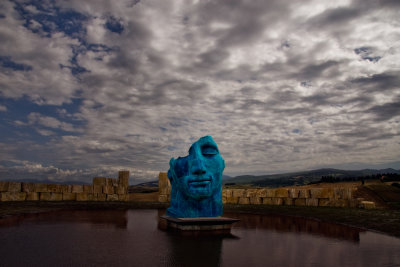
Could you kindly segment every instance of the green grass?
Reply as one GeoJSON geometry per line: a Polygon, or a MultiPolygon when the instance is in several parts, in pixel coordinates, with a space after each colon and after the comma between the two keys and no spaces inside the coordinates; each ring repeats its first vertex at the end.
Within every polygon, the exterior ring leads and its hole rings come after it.
{"type": "Polygon", "coordinates": [[[391,207],[394,209],[400,209],[400,188],[393,186],[385,184],[373,184],[365,186],[372,191],[384,201],[391,207]]]}

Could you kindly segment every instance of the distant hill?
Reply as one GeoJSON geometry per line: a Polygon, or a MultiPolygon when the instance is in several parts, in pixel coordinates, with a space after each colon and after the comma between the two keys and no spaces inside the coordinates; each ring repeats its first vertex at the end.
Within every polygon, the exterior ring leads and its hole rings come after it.
{"type": "Polygon", "coordinates": [[[222,179],[223,181],[231,179],[233,177],[226,175],[222,175],[222,179]]]}
{"type": "Polygon", "coordinates": [[[158,179],[157,181],[153,181],[141,183],[136,185],[133,185],[129,186],[128,191],[130,193],[149,193],[158,192],[158,179]]]}
{"type": "Polygon", "coordinates": [[[311,183],[319,181],[324,177],[332,177],[340,179],[358,178],[375,176],[379,174],[387,174],[389,173],[400,174],[400,170],[396,170],[391,168],[377,170],[373,169],[353,170],[344,170],[325,168],[327,169],[319,169],[315,170],[298,172],[258,176],[248,175],[237,176],[235,177],[223,180],[223,184],[227,185],[232,184],[247,185],[269,187],[274,187],[298,185],[302,185],[311,183]]]}
{"type": "Polygon", "coordinates": [[[137,184],[134,186],[141,186],[154,187],[158,187],[158,180],[153,181],[147,182],[137,184]]]}

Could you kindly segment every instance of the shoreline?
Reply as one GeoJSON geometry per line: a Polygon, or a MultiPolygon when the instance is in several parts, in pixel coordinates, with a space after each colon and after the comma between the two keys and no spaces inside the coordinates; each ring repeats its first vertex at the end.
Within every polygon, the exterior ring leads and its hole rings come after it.
{"type": "MultiPolygon", "coordinates": [[[[386,209],[378,209],[370,210],[350,208],[320,207],[294,206],[249,205],[226,205],[224,207],[224,212],[233,212],[257,214],[289,216],[298,217],[320,221],[339,224],[357,228],[364,230],[372,231],[400,238],[400,210],[386,209]]],[[[8,219],[20,218],[31,214],[35,214],[65,210],[107,210],[111,209],[116,210],[141,209],[160,209],[169,207],[169,203],[149,202],[41,202],[34,201],[30,202],[0,202],[0,224],[8,219]]]]}

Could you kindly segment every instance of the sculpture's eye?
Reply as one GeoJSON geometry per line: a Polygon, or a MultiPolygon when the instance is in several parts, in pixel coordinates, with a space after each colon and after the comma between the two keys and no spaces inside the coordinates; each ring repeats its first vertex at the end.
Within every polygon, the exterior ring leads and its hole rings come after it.
{"type": "Polygon", "coordinates": [[[219,153],[217,148],[213,146],[208,145],[201,147],[202,153],[203,155],[207,157],[211,157],[218,154],[219,153]]]}

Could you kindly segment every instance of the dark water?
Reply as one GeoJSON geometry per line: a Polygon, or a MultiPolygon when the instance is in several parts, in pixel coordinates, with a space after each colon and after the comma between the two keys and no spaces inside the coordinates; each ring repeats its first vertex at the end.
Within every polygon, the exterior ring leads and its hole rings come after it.
{"type": "Polygon", "coordinates": [[[131,210],[127,211],[68,211],[26,216],[22,219],[0,220],[0,266],[248,266],[308,266],[361,267],[400,266],[400,239],[384,235],[343,226],[298,218],[230,213],[224,215],[241,219],[232,230],[232,236],[184,236],[174,233],[158,230],[158,217],[164,211],[150,210],[131,210]]]}

